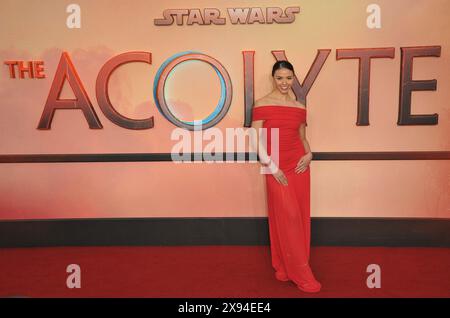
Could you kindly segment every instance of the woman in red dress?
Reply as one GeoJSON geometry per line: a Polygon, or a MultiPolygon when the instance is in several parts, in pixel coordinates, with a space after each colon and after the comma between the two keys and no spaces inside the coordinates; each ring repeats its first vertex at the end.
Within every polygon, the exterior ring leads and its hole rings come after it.
{"type": "Polygon", "coordinates": [[[281,281],[293,281],[303,292],[320,292],[321,284],[315,279],[309,265],[310,245],[310,169],[309,165],[312,158],[311,150],[305,134],[306,116],[306,108],[289,95],[294,78],[294,70],[292,64],[286,61],[279,61],[274,64],[272,72],[274,87],[272,92],[255,103],[253,110],[252,126],[259,132],[261,128],[267,128],[267,143],[262,142],[264,138],[258,138],[258,154],[262,165],[267,167],[270,173],[266,174],[266,182],[272,263],[276,278],[281,281]],[[278,162],[275,162],[271,149],[273,128],[278,128],[278,162]]]}

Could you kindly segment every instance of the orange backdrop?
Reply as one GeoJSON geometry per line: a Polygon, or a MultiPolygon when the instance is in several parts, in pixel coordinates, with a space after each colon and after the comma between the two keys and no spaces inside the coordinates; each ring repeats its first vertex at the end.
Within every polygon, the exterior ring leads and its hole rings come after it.
{"type": "MultiPolygon", "coordinates": [[[[176,142],[170,140],[170,133],[175,127],[158,112],[153,99],[153,80],[160,65],[173,54],[189,50],[202,52],[219,60],[229,72],[233,85],[233,100],[228,114],[216,127],[222,129],[243,126],[244,111],[243,50],[255,51],[255,97],[259,98],[272,90],[270,72],[274,60],[271,50],[283,50],[294,65],[300,81],[304,79],[319,49],[332,50],[308,96],[307,136],[313,152],[380,151],[450,151],[450,2],[446,0],[376,0],[381,9],[381,29],[368,29],[366,7],[375,1],[336,0],[324,1],[214,1],[213,5],[227,18],[227,25],[155,26],[152,20],[162,17],[163,10],[169,8],[209,8],[212,1],[163,1],[78,0],[81,10],[81,29],[66,28],[68,1],[2,0],[0,4],[0,58],[2,62],[0,77],[0,154],[152,153],[157,152],[168,153],[176,142]],[[103,126],[103,130],[90,130],[80,110],[57,110],[50,130],[36,130],[62,51],[68,52],[103,126]],[[437,91],[412,93],[412,114],[439,114],[439,124],[431,126],[397,126],[400,74],[400,47],[441,45],[440,58],[414,58],[413,79],[437,79],[437,91]],[[95,81],[99,70],[110,57],[129,51],[146,51],[152,53],[153,64],[135,63],[123,65],[112,75],[109,88],[111,101],[119,112],[128,117],[139,119],[154,116],[155,128],[140,131],[124,129],[110,122],[99,109],[95,96],[95,81]],[[369,126],[356,126],[358,86],[358,60],[336,60],[336,49],[395,47],[395,59],[372,59],[369,126]],[[232,25],[226,13],[226,7],[277,7],[300,6],[301,10],[292,24],[270,24],[232,25]],[[10,79],[5,60],[44,60],[46,79],[10,79]]],[[[0,219],[139,217],[246,217],[266,216],[264,180],[256,163],[200,163],[178,164],[171,162],[114,163],[0,163],[0,219]]],[[[311,212],[313,217],[411,217],[450,218],[449,160],[411,160],[406,161],[312,161],[311,166],[311,212]]],[[[220,94],[220,83],[213,69],[200,61],[180,65],[167,82],[166,98],[182,119],[191,120],[205,117],[215,106],[220,94]]],[[[72,90],[65,85],[61,98],[73,98],[72,90]]]]}

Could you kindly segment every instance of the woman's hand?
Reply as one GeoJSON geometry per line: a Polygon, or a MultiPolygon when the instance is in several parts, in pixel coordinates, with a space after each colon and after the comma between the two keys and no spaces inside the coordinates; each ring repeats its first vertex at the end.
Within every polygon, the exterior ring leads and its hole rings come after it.
{"type": "Polygon", "coordinates": [[[295,169],[295,171],[297,174],[301,172],[302,173],[307,169],[312,159],[312,153],[310,152],[301,157],[295,169]]]}
{"type": "Polygon", "coordinates": [[[268,168],[270,172],[279,184],[281,184],[285,186],[289,185],[288,184],[287,178],[281,169],[279,169],[277,165],[273,162],[271,158],[270,158],[268,163],[262,165],[268,168]]]}
{"type": "Polygon", "coordinates": [[[278,181],[277,182],[287,187],[288,183],[287,179],[285,175],[280,168],[279,170],[278,168],[277,172],[273,173],[274,178],[278,181]]]}

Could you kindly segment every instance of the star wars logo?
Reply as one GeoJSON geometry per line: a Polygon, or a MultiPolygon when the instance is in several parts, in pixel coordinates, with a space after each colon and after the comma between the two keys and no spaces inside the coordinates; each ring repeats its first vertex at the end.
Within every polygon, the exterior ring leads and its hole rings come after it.
{"type": "MultiPolygon", "coordinates": [[[[300,13],[300,7],[288,7],[284,10],[278,7],[270,7],[266,8],[254,7],[249,8],[227,8],[226,12],[227,12],[229,20],[232,24],[251,24],[255,23],[266,24],[270,24],[274,23],[283,24],[293,23],[295,20],[295,14],[300,13]]],[[[190,25],[196,24],[201,25],[209,25],[213,24],[218,25],[223,25],[227,22],[226,18],[222,17],[222,12],[216,8],[207,8],[203,9],[167,9],[163,11],[163,18],[154,19],[154,25],[159,26],[167,26],[172,25],[175,23],[180,26],[185,24],[190,25]]]]}

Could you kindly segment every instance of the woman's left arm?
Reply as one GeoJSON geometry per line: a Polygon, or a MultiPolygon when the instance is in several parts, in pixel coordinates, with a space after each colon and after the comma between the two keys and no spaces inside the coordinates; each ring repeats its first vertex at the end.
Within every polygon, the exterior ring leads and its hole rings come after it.
{"type": "Polygon", "coordinates": [[[312,153],[308,142],[306,136],[305,125],[304,123],[300,126],[299,130],[300,138],[303,144],[305,151],[305,155],[301,157],[296,167],[295,172],[298,173],[303,172],[306,170],[312,159],[312,153]]]}

